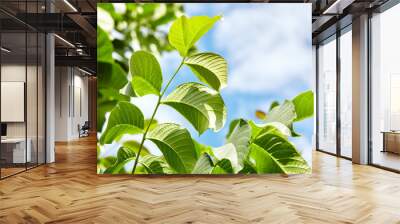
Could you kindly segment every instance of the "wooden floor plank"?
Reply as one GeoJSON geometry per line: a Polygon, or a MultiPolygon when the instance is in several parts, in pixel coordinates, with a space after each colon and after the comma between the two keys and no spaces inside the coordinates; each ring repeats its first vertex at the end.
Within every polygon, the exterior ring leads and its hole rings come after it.
{"type": "Polygon", "coordinates": [[[211,223],[400,223],[400,175],[368,166],[353,165],[351,162],[318,152],[313,153],[313,174],[285,177],[278,175],[208,177],[204,176],[166,177],[101,176],[96,174],[96,139],[91,137],[66,144],[56,144],[56,163],[40,167],[0,181],[0,223],[211,223]]]}

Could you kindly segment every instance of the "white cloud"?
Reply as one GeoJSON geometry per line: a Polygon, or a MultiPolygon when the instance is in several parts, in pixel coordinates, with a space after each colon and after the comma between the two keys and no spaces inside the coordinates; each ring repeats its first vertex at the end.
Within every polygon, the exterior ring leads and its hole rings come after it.
{"type": "Polygon", "coordinates": [[[224,15],[225,20],[215,27],[214,37],[215,45],[225,51],[230,69],[230,79],[227,87],[232,91],[238,91],[260,93],[274,92],[288,90],[299,84],[309,85],[313,81],[311,54],[311,24],[310,9],[308,5],[300,4],[288,5],[290,4],[251,4],[246,7],[240,8],[236,8],[230,12],[224,15]]]}

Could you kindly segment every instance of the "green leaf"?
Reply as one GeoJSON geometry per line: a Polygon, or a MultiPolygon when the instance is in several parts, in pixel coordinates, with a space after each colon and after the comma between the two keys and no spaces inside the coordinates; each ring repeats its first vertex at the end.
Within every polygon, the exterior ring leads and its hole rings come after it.
{"type": "MultiPolygon", "coordinates": [[[[234,144],[233,143],[229,143],[217,148],[214,148],[213,151],[214,155],[217,159],[219,163],[221,161],[224,160],[228,160],[230,163],[230,165],[235,172],[237,172],[241,170],[242,168],[239,163],[238,158],[238,153],[236,148],[234,144]]],[[[216,164],[217,166],[218,164],[218,163],[216,164]]]]}
{"type": "Polygon", "coordinates": [[[258,172],[256,170],[248,160],[246,160],[244,166],[245,167],[241,170],[240,170],[239,174],[253,174],[258,172]]]}
{"type": "MultiPolygon", "coordinates": [[[[164,163],[161,158],[153,155],[145,155],[140,157],[137,169],[136,168],[135,174],[163,174],[164,172],[162,165],[164,163]]],[[[136,158],[135,156],[135,152],[123,147],[121,147],[118,152],[118,160],[111,166],[106,169],[104,173],[113,174],[128,174],[124,167],[130,162],[134,162],[136,158]]]]}
{"type": "Polygon", "coordinates": [[[105,88],[120,89],[124,87],[127,84],[128,80],[127,80],[125,71],[123,70],[119,64],[107,62],[99,61],[98,64],[98,88],[105,88]]]}
{"type": "MultiPolygon", "coordinates": [[[[131,150],[137,154],[137,151],[138,153],[140,147],[140,143],[134,140],[130,141],[127,141],[123,143],[123,147],[127,148],[131,150]]],[[[141,151],[140,156],[144,156],[150,154],[148,149],[144,146],[142,146],[142,150],[141,151]]]]}
{"type": "Polygon", "coordinates": [[[105,117],[106,113],[112,110],[118,102],[119,101],[107,101],[99,102],[100,99],[98,99],[97,108],[97,132],[101,132],[105,121],[105,117]]]}
{"type": "Polygon", "coordinates": [[[105,121],[105,117],[106,113],[111,111],[116,105],[118,102],[123,101],[129,101],[129,97],[121,94],[116,90],[112,89],[98,89],[97,108],[97,132],[101,132],[103,125],[105,121]]]}
{"type": "Polygon", "coordinates": [[[211,172],[211,174],[232,174],[234,173],[234,169],[230,160],[228,159],[223,159],[217,162],[217,163],[211,172]]]}
{"type": "Polygon", "coordinates": [[[203,153],[199,158],[196,163],[194,169],[192,170],[192,174],[210,174],[214,167],[213,164],[211,157],[206,153],[203,153]]]}
{"type": "Polygon", "coordinates": [[[123,161],[125,160],[136,156],[136,152],[130,148],[126,147],[120,147],[117,153],[117,157],[118,161],[123,161]]]}
{"type": "Polygon", "coordinates": [[[230,123],[228,132],[226,136],[226,139],[228,139],[236,127],[238,123],[239,123],[241,119],[235,119],[230,122],[230,123]]]}
{"type": "Polygon", "coordinates": [[[224,58],[219,55],[212,53],[201,53],[190,56],[183,62],[190,67],[193,72],[199,79],[201,81],[211,86],[215,90],[219,91],[227,85],[227,63],[224,58]]]}
{"type": "Polygon", "coordinates": [[[250,160],[253,165],[253,167],[256,171],[258,174],[275,173],[285,173],[285,171],[279,166],[277,162],[274,161],[273,157],[265,150],[261,147],[255,144],[251,144],[251,147],[250,145],[251,150],[249,156],[250,160]]]}
{"type": "Polygon", "coordinates": [[[170,123],[158,125],[155,129],[149,132],[147,139],[155,143],[163,154],[166,161],[172,169],[174,169],[177,173],[181,173],[183,174],[191,172],[196,162],[196,154],[195,147],[193,143],[192,139],[189,133],[186,129],[182,128],[178,125],[170,123]]]}
{"type": "Polygon", "coordinates": [[[294,104],[290,101],[286,100],[285,101],[282,105],[276,106],[267,114],[266,122],[279,122],[289,127],[292,123],[296,117],[296,113],[294,104]]]}
{"type": "Polygon", "coordinates": [[[157,128],[158,122],[158,121],[154,119],[150,122],[150,119],[145,119],[144,122],[144,128],[142,129],[146,130],[148,126],[150,126],[149,129],[149,131],[153,130],[156,126],[157,128]]]}
{"type": "Polygon", "coordinates": [[[143,166],[145,167],[146,171],[150,174],[164,174],[163,166],[161,165],[164,163],[159,157],[152,155],[145,155],[147,156],[140,157],[139,163],[143,166]]]}
{"type": "Polygon", "coordinates": [[[224,125],[226,121],[226,108],[223,99],[218,93],[218,92],[204,85],[196,83],[186,83],[177,87],[162,103],[172,107],[184,116],[194,127],[198,131],[200,135],[209,128],[213,129],[215,131],[220,130],[224,125]]]}
{"type": "Polygon", "coordinates": [[[244,167],[244,163],[247,157],[249,150],[248,145],[249,147],[249,143],[251,136],[251,128],[249,124],[244,119],[240,119],[236,122],[232,122],[236,124],[230,136],[227,140],[227,144],[221,147],[213,149],[213,153],[216,158],[220,161],[226,159],[230,161],[230,164],[233,170],[233,172],[237,173],[244,167]]]}
{"type": "Polygon", "coordinates": [[[100,168],[100,170],[102,170],[107,169],[107,168],[112,166],[117,162],[117,158],[113,156],[109,156],[104,158],[99,158],[97,162],[97,164],[100,168]]]}
{"type": "Polygon", "coordinates": [[[281,104],[277,101],[273,101],[270,106],[269,111],[270,111],[274,108],[280,105],[281,104]]]}
{"type": "Polygon", "coordinates": [[[261,135],[255,140],[251,146],[250,161],[256,164],[257,171],[260,173],[275,173],[296,174],[309,173],[311,170],[306,161],[302,157],[301,155],[289,141],[285,138],[275,133],[266,133],[261,135]],[[265,152],[261,152],[257,147],[261,147],[265,152]]]}
{"type": "Polygon", "coordinates": [[[254,139],[258,137],[260,135],[266,133],[270,133],[275,132],[273,133],[278,133],[287,137],[287,136],[291,136],[291,131],[288,127],[283,124],[279,122],[272,122],[264,124],[257,124],[252,121],[250,121],[249,124],[251,126],[252,132],[252,138],[254,139]]]}
{"type": "MultiPolygon", "coordinates": [[[[273,107],[273,108],[268,114],[266,119],[265,120],[267,123],[278,122],[283,124],[289,128],[291,133],[292,138],[293,137],[299,137],[300,135],[294,131],[293,123],[295,120],[297,116],[296,114],[296,110],[295,106],[292,101],[286,100],[282,103],[284,104],[273,107]]],[[[286,134],[285,131],[284,134],[286,134]]]]}
{"type": "Polygon", "coordinates": [[[121,161],[117,161],[117,163],[110,167],[106,169],[104,173],[107,174],[114,174],[125,173],[125,169],[124,168],[127,163],[135,161],[136,156],[132,158],[129,158],[125,160],[121,161]]]}
{"type": "Polygon", "coordinates": [[[121,101],[128,101],[131,99],[127,96],[119,93],[119,91],[111,88],[101,88],[99,89],[98,90],[98,102],[100,103],[112,101],[120,102],[121,101]]]}
{"type": "Polygon", "coordinates": [[[201,37],[211,29],[215,22],[219,20],[221,16],[210,17],[206,16],[194,16],[190,18],[185,16],[181,16],[181,17],[174,21],[170,29],[168,37],[170,43],[174,48],[178,50],[181,56],[183,57],[187,56],[188,51],[192,48],[201,37]]]}
{"type": "Polygon", "coordinates": [[[162,75],[161,68],[156,58],[151,54],[147,52],[143,51],[136,51],[132,56],[130,62],[130,69],[132,77],[132,83],[133,89],[138,96],[143,96],[149,94],[161,95],[160,93],[162,82],[162,75]]]}
{"type": "Polygon", "coordinates": [[[210,146],[205,145],[200,143],[193,139],[192,140],[193,142],[195,147],[196,153],[196,157],[199,158],[200,158],[201,155],[205,153],[210,154],[208,155],[213,155],[212,151],[212,147],[210,146]]]}
{"type": "Polygon", "coordinates": [[[232,121],[230,125],[229,130],[227,137],[227,144],[221,147],[213,149],[213,154],[218,161],[216,167],[213,171],[213,173],[236,173],[240,172],[243,168],[245,164],[249,150],[249,142],[251,138],[252,129],[248,122],[242,119],[237,119],[232,121]],[[227,161],[229,161],[229,166],[227,165],[227,161]]]}
{"type": "Polygon", "coordinates": [[[119,102],[115,108],[111,111],[107,126],[105,131],[100,139],[100,144],[108,144],[114,141],[118,141],[124,134],[135,134],[142,133],[144,125],[144,118],[142,113],[139,108],[132,104],[128,102],[119,102]]]}
{"type": "Polygon", "coordinates": [[[240,119],[237,123],[235,127],[227,141],[228,145],[230,142],[234,146],[237,153],[237,158],[238,164],[237,171],[238,171],[243,168],[245,160],[249,151],[249,143],[251,136],[251,128],[247,121],[240,119]]]}
{"type": "Polygon", "coordinates": [[[136,93],[134,92],[133,87],[131,82],[128,82],[124,88],[124,94],[131,97],[137,97],[136,93]]]}
{"type": "Polygon", "coordinates": [[[292,101],[294,105],[297,117],[294,121],[300,121],[313,116],[314,112],[314,96],[313,92],[310,90],[297,95],[292,101]]]}
{"type": "Polygon", "coordinates": [[[123,135],[128,134],[138,134],[143,132],[144,131],[140,128],[134,125],[130,124],[118,124],[111,127],[107,127],[106,131],[105,132],[100,139],[100,143],[103,144],[109,144],[113,142],[114,141],[119,141],[123,135]]]}
{"type": "Polygon", "coordinates": [[[97,61],[110,62],[112,63],[113,62],[112,53],[114,51],[113,46],[110,39],[109,39],[108,35],[103,29],[98,26],[97,27],[97,61]]]}

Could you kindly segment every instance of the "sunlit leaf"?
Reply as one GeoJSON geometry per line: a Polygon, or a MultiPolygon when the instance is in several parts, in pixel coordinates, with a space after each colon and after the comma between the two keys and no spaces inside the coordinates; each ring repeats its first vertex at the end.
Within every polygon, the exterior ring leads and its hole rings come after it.
{"type": "Polygon", "coordinates": [[[206,33],[211,29],[215,22],[222,18],[219,16],[212,17],[204,16],[194,16],[190,18],[185,16],[181,16],[181,17],[173,22],[170,29],[168,38],[170,43],[173,47],[179,51],[180,55],[184,57],[187,56],[189,49],[193,47],[198,40],[206,33]]]}
{"type": "Polygon", "coordinates": [[[135,157],[136,156],[136,152],[130,148],[126,147],[120,147],[117,153],[117,157],[118,161],[123,161],[129,158],[135,157]]]}
{"type": "Polygon", "coordinates": [[[304,92],[296,96],[292,101],[295,107],[296,115],[297,115],[295,120],[293,121],[300,121],[313,116],[314,112],[314,96],[313,92],[311,90],[304,92]]]}
{"type": "Polygon", "coordinates": [[[211,86],[215,90],[219,91],[226,86],[227,82],[227,64],[224,58],[219,55],[212,53],[201,53],[190,56],[186,59],[184,63],[190,67],[193,72],[199,79],[201,81],[211,86]]]}
{"type": "MultiPolygon", "coordinates": [[[[140,146],[140,143],[134,140],[130,140],[130,141],[123,142],[122,146],[131,150],[137,154],[139,150],[140,146]]],[[[140,155],[143,156],[148,155],[150,153],[148,149],[144,146],[143,145],[141,151],[140,155]]]]}
{"type": "Polygon", "coordinates": [[[270,106],[268,111],[270,111],[274,108],[280,105],[281,104],[277,101],[273,101],[270,106]]]}
{"type": "Polygon", "coordinates": [[[113,142],[114,141],[119,141],[123,135],[128,134],[137,134],[142,133],[143,130],[140,128],[134,125],[130,124],[118,124],[111,127],[107,127],[106,131],[105,132],[100,139],[100,143],[103,144],[109,144],[113,142]]]}
{"type": "Polygon", "coordinates": [[[311,170],[306,161],[302,157],[301,155],[289,141],[285,138],[277,134],[273,133],[266,133],[261,135],[255,140],[251,146],[250,161],[254,163],[256,168],[259,173],[279,173],[292,174],[309,173],[311,170]],[[259,147],[260,147],[265,151],[263,152],[260,151],[259,147]]]}
{"type": "Polygon", "coordinates": [[[285,173],[285,172],[281,166],[279,166],[278,162],[274,161],[273,157],[265,150],[261,147],[255,144],[253,144],[249,147],[251,147],[250,156],[249,154],[250,160],[254,165],[254,168],[258,174],[277,173],[285,173]]]}
{"type": "Polygon", "coordinates": [[[232,174],[234,173],[234,169],[230,160],[228,159],[223,159],[219,161],[215,164],[215,165],[212,171],[211,170],[211,174],[232,174]]]}
{"type": "MultiPolygon", "coordinates": [[[[104,172],[110,174],[130,174],[130,171],[125,170],[125,166],[131,161],[132,165],[136,158],[135,156],[135,152],[127,148],[121,147],[118,151],[118,159],[113,165],[108,167],[104,172]]],[[[135,174],[163,174],[163,168],[161,164],[164,163],[159,157],[152,155],[145,155],[140,157],[137,169],[135,170],[135,174]]]]}
{"type": "Polygon", "coordinates": [[[104,171],[108,168],[112,166],[117,162],[117,158],[113,156],[109,156],[104,158],[99,158],[97,162],[98,170],[100,173],[104,173],[104,171]]]}
{"type": "Polygon", "coordinates": [[[236,127],[237,125],[242,119],[235,119],[231,121],[229,125],[229,129],[227,135],[226,134],[226,139],[228,139],[236,127]]]}
{"type": "Polygon", "coordinates": [[[284,136],[291,136],[291,130],[285,125],[279,122],[271,122],[264,124],[257,124],[252,121],[249,121],[249,125],[251,126],[252,134],[252,138],[254,139],[258,137],[259,135],[267,133],[278,133],[284,136]]]}
{"type": "MultiPolygon", "coordinates": [[[[230,167],[234,170],[238,172],[242,167],[239,165],[238,158],[238,153],[235,146],[231,143],[229,143],[217,148],[214,148],[213,151],[215,157],[216,157],[218,161],[226,160],[230,162],[230,167]]],[[[218,164],[219,163],[215,164],[218,165],[218,164]]]]}
{"type": "Polygon", "coordinates": [[[126,164],[130,162],[134,162],[135,158],[134,156],[133,158],[129,158],[125,160],[121,161],[117,161],[117,163],[110,167],[106,169],[104,173],[107,174],[118,174],[122,172],[125,173],[125,169],[124,168],[126,164]]]}
{"type": "Polygon", "coordinates": [[[140,164],[145,167],[146,171],[150,174],[164,174],[163,166],[161,165],[164,163],[159,157],[152,155],[147,155],[142,157],[141,157],[139,161],[140,164]]]}
{"type": "Polygon", "coordinates": [[[113,62],[112,53],[114,49],[110,39],[109,39],[108,35],[103,29],[98,26],[97,27],[97,61],[110,62],[112,63],[113,62]]]}
{"type": "Polygon", "coordinates": [[[173,169],[178,173],[190,173],[192,170],[196,162],[196,153],[194,145],[191,137],[189,133],[186,129],[182,128],[178,125],[170,123],[158,125],[155,129],[149,132],[147,139],[155,143],[163,154],[166,161],[172,169],[173,169]]]}
{"type": "Polygon", "coordinates": [[[240,170],[239,174],[253,174],[258,172],[256,170],[248,160],[246,160],[244,164],[244,166],[242,170],[240,170]]]}
{"type": "Polygon", "coordinates": [[[163,77],[162,79],[162,75],[161,68],[156,58],[151,54],[147,52],[143,51],[136,51],[132,56],[130,62],[130,70],[132,77],[132,83],[133,89],[138,96],[143,96],[148,94],[152,94],[159,95],[160,93],[163,77]]]}
{"type": "Polygon", "coordinates": [[[245,160],[248,153],[249,149],[248,147],[251,136],[251,128],[247,121],[240,119],[237,123],[229,138],[227,140],[227,144],[232,143],[237,153],[238,166],[239,164],[238,170],[242,169],[244,164],[244,160],[245,160]]]}
{"type": "Polygon", "coordinates": [[[158,121],[154,119],[150,122],[150,119],[145,119],[144,122],[144,128],[142,129],[146,130],[148,126],[150,126],[149,129],[149,131],[153,130],[156,126],[157,128],[158,122],[158,121]]]}
{"type": "Polygon", "coordinates": [[[144,118],[142,113],[139,108],[132,104],[128,102],[119,102],[115,108],[111,111],[107,126],[105,131],[100,139],[100,144],[108,144],[114,141],[118,141],[124,134],[136,134],[141,133],[144,126],[144,118]]]}
{"type": "Polygon", "coordinates": [[[238,173],[244,166],[244,162],[248,154],[249,150],[248,145],[249,147],[249,143],[251,136],[251,128],[249,124],[244,119],[240,119],[236,122],[233,122],[235,125],[232,132],[227,140],[226,144],[224,146],[213,149],[213,153],[215,157],[220,161],[226,159],[230,161],[231,166],[235,173],[238,173]]]}
{"type": "Polygon", "coordinates": [[[107,62],[99,61],[98,64],[98,88],[105,88],[120,89],[124,87],[127,84],[128,80],[127,80],[125,71],[121,68],[119,64],[107,62]]]}
{"type": "Polygon", "coordinates": [[[209,155],[213,155],[212,151],[212,147],[210,146],[205,145],[200,143],[193,139],[192,140],[193,142],[195,147],[196,153],[196,157],[199,158],[202,154],[207,153],[209,155]]]}
{"type": "Polygon", "coordinates": [[[131,97],[137,97],[136,93],[134,92],[133,87],[131,82],[128,82],[124,88],[124,94],[131,97]]]}
{"type": "Polygon", "coordinates": [[[192,172],[192,174],[210,174],[214,167],[213,164],[212,160],[208,154],[206,153],[204,153],[199,156],[199,157],[192,172]]]}
{"type": "Polygon", "coordinates": [[[111,111],[117,104],[118,102],[123,101],[129,101],[129,97],[121,94],[116,90],[108,88],[109,89],[98,89],[97,108],[97,130],[99,133],[102,129],[105,121],[105,117],[106,113],[111,111]]]}
{"type": "Polygon", "coordinates": [[[296,117],[296,113],[294,104],[291,101],[285,100],[285,102],[281,105],[274,107],[267,115],[266,122],[279,122],[287,126],[290,126],[296,117]]]}
{"type": "Polygon", "coordinates": [[[177,87],[162,103],[172,107],[185,117],[195,128],[200,134],[209,128],[218,131],[224,126],[226,119],[226,108],[223,99],[218,93],[218,92],[204,85],[196,83],[186,83],[177,87]]]}

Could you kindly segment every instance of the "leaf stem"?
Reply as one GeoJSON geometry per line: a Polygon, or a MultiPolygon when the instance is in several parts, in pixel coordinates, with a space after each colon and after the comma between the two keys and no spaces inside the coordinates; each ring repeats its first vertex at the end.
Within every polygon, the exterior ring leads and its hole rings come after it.
{"type": "Polygon", "coordinates": [[[185,60],[185,58],[183,58],[180,64],[172,76],[167,83],[160,95],[159,95],[157,103],[149,122],[149,125],[147,126],[142,138],[137,155],[136,156],[135,162],[132,170],[132,174],[134,174],[137,166],[141,151],[143,147],[144,142],[149,131],[150,126],[153,121],[156,114],[161,103],[162,98],[164,95],[166,91],[176,76],[183,65],[185,60]]]}

